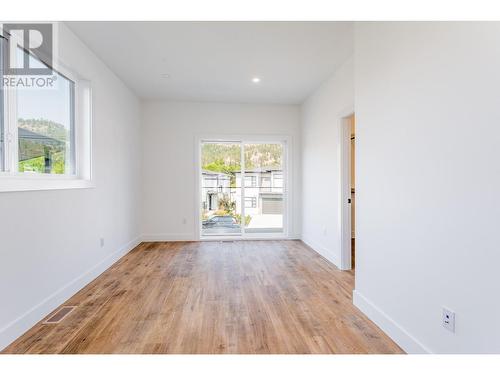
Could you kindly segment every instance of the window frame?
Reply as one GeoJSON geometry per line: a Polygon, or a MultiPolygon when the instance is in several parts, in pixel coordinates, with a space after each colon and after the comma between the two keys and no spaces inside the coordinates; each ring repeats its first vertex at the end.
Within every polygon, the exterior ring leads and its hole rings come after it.
{"type": "Polygon", "coordinates": [[[272,186],[271,191],[277,191],[275,190],[283,189],[284,182],[284,178],[282,173],[274,173],[273,171],[272,178],[272,186]],[[280,185],[276,183],[279,181],[281,181],[280,185]]]}
{"type": "MultiPolygon", "coordinates": [[[[244,183],[246,188],[253,188],[257,187],[257,176],[255,175],[249,175],[247,176],[245,175],[244,183]],[[247,179],[250,179],[250,184],[247,184],[247,179]]],[[[247,173],[251,173],[253,172],[249,172],[247,173]]]]}
{"type": "Polygon", "coordinates": [[[271,192],[272,190],[272,176],[262,176],[261,178],[260,187],[260,191],[263,192],[271,192]],[[269,185],[268,186],[264,186],[264,181],[268,181],[269,183],[269,185]]]}
{"type": "Polygon", "coordinates": [[[245,197],[244,200],[245,208],[257,208],[257,197],[253,196],[248,196],[250,197],[245,197]],[[247,201],[250,201],[250,205],[247,205],[247,201]]]}
{"type": "MultiPolygon", "coordinates": [[[[18,160],[19,154],[18,147],[19,141],[18,137],[17,96],[16,89],[12,87],[2,87],[3,95],[3,111],[2,115],[4,126],[4,150],[3,155],[4,169],[0,171],[0,192],[64,189],[85,188],[95,187],[92,177],[92,93],[90,81],[85,80],[58,60],[55,68],[51,67],[59,75],[67,79],[73,83],[74,90],[70,90],[72,113],[71,136],[74,149],[70,153],[74,170],[69,174],[24,173],[18,171],[18,160]]],[[[0,72],[0,78],[3,78],[3,72],[0,72]]]]}
{"type": "MultiPolygon", "coordinates": [[[[4,92],[3,87],[0,87],[0,146],[1,144],[0,151],[0,173],[3,173],[5,169],[5,165],[6,149],[7,138],[5,130],[5,116],[3,115],[5,110],[5,105],[4,92]]],[[[2,61],[0,61],[0,71],[3,71],[2,61]]],[[[0,48],[3,48],[2,42],[0,38],[0,48]]],[[[1,57],[0,55],[0,60],[4,60],[1,57]]]]}

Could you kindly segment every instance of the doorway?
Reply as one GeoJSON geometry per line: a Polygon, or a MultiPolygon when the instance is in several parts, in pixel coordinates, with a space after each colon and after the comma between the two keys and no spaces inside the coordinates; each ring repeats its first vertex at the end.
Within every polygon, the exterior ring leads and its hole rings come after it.
{"type": "Polygon", "coordinates": [[[356,204],[356,178],[355,147],[356,143],[355,118],[355,113],[350,113],[349,115],[341,117],[340,126],[340,151],[341,159],[340,182],[341,186],[340,190],[341,224],[341,265],[343,270],[355,269],[355,257],[356,240],[355,242],[356,224],[355,206],[356,204]]]}
{"type": "Polygon", "coordinates": [[[286,164],[287,149],[285,141],[260,141],[237,139],[239,140],[202,140],[199,145],[200,157],[199,179],[200,183],[200,214],[199,218],[200,228],[200,238],[234,237],[286,237],[286,223],[287,185],[286,181],[287,171],[286,164]]]}

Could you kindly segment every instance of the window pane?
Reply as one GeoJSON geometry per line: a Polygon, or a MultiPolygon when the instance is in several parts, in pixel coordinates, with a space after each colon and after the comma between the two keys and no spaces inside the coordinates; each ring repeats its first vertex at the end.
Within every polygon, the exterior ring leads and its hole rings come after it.
{"type": "Polygon", "coordinates": [[[245,183],[245,233],[278,233],[283,232],[283,152],[283,144],[244,144],[245,170],[245,182],[248,176],[254,179],[252,184],[245,183]]]}
{"type": "Polygon", "coordinates": [[[274,183],[273,185],[274,189],[279,189],[283,187],[283,178],[281,173],[276,173],[276,171],[273,175],[273,179],[274,183]]]}
{"type": "Polygon", "coordinates": [[[262,176],[261,181],[261,191],[264,192],[270,192],[271,190],[271,177],[266,176],[262,176]]]}
{"type": "MultiPolygon", "coordinates": [[[[17,89],[18,144],[18,152],[19,172],[30,173],[61,174],[75,174],[74,117],[74,83],[59,73],[53,72],[56,79],[52,88],[23,87],[17,89]]],[[[30,55],[30,67],[42,64],[30,55]]],[[[26,52],[19,49],[21,55],[26,52]]]]}
{"type": "Polygon", "coordinates": [[[256,198],[254,197],[246,197],[245,200],[245,208],[256,208],[256,198]]]}

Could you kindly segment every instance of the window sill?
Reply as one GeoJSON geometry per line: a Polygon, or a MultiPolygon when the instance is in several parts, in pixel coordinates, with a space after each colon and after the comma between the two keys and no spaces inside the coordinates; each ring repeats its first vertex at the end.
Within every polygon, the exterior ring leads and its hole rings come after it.
{"type": "Polygon", "coordinates": [[[42,190],[55,190],[78,189],[94,188],[95,184],[91,180],[87,180],[61,176],[52,176],[48,177],[42,176],[28,176],[24,177],[16,176],[2,176],[0,179],[0,193],[5,192],[39,191],[42,190]]]}

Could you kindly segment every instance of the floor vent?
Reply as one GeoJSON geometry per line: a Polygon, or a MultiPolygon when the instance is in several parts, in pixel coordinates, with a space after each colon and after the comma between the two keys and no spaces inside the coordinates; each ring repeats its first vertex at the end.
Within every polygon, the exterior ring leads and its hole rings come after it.
{"type": "Polygon", "coordinates": [[[219,242],[223,243],[233,243],[236,241],[232,240],[223,240],[219,242]]]}
{"type": "Polygon", "coordinates": [[[60,322],[73,311],[76,307],[77,306],[64,306],[61,308],[44,322],[44,324],[56,324],[60,322]]]}

